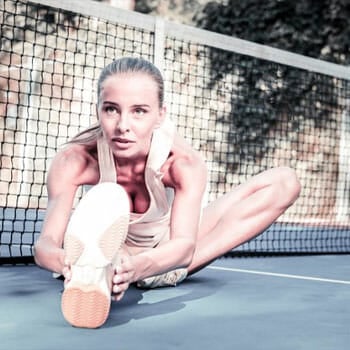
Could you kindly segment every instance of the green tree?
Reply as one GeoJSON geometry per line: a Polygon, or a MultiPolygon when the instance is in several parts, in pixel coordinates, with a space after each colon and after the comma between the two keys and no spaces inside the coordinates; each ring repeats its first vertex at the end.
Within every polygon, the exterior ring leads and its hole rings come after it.
{"type": "MultiPolygon", "coordinates": [[[[346,82],[335,82],[331,77],[325,76],[262,60],[225,51],[213,49],[210,51],[211,61],[211,85],[233,75],[237,77],[231,100],[231,112],[220,117],[218,121],[232,125],[230,140],[234,145],[235,151],[241,155],[240,159],[259,160],[271,145],[270,139],[265,136],[272,133],[276,137],[281,120],[285,119],[291,131],[305,130],[305,125],[312,125],[317,129],[325,128],[333,122],[330,111],[335,111],[341,94],[348,89],[346,82]]],[[[285,50],[345,65],[350,63],[350,0],[305,0],[301,1],[281,0],[230,0],[224,3],[217,1],[209,2],[202,11],[193,18],[198,27],[285,50]]]]}
{"type": "Polygon", "coordinates": [[[346,65],[350,64],[350,0],[305,0],[301,1],[281,0],[230,0],[224,4],[218,1],[209,2],[204,8],[203,12],[196,14],[194,20],[199,27],[209,30],[274,47],[333,62],[346,65]]]}

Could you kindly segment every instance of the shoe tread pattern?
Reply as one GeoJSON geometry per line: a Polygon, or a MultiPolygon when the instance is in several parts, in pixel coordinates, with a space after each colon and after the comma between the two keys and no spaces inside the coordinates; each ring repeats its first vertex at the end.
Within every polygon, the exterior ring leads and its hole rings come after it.
{"type": "Polygon", "coordinates": [[[62,311],[65,318],[72,326],[84,328],[97,328],[104,324],[109,314],[110,306],[110,300],[101,292],[97,290],[86,288],[83,286],[65,290],[62,296],[62,311]]]}
{"type": "Polygon", "coordinates": [[[119,218],[109,227],[105,231],[102,235],[99,242],[99,246],[106,259],[112,263],[116,258],[117,253],[126,239],[128,229],[129,217],[128,215],[124,215],[119,218]]]}

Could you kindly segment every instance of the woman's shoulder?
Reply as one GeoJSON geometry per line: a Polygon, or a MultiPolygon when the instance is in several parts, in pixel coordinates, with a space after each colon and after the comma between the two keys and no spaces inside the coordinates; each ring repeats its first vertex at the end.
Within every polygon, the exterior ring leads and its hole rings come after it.
{"type": "Polygon", "coordinates": [[[205,167],[205,162],[203,157],[201,153],[193,148],[191,144],[187,141],[180,135],[176,132],[174,139],[173,145],[171,149],[171,153],[174,157],[177,162],[186,164],[190,166],[198,167],[202,168],[205,167]]]}
{"type": "Polygon", "coordinates": [[[87,164],[93,158],[93,154],[91,150],[87,146],[73,143],[74,144],[68,144],[58,151],[55,157],[54,156],[54,161],[59,163],[62,165],[77,165],[82,166],[87,164]]]}
{"type": "Polygon", "coordinates": [[[196,179],[196,183],[200,186],[206,182],[206,173],[207,171],[204,159],[200,153],[196,150],[180,135],[176,134],[174,140],[169,157],[164,165],[162,169],[168,175],[167,179],[174,184],[178,186],[181,186],[187,183],[193,183],[193,179],[196,179]]]}
{"type": "Polygon", "coordinates": [[[96,151],[85,145],[76,144],[72,143],[74,144],[69,144],[57,152],[55,156],[52,161],[50,169],[50,173],[62,174],[64,178],[77,179],[82,177],[85,181],[89,182],[92,181],[90,178],[94,177],[98,167],[97,166],[96,151]]]}

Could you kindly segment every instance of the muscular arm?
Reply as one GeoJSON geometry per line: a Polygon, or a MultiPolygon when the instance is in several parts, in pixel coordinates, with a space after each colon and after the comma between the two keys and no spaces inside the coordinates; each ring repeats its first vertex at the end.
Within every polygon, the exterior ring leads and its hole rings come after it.
{"type": "Polygon", "coordinates": [[[65,230],[69,219],[76,191],[79,184],[79,177],[83,172],[86,165],[86,161],[72,150],[66,150],[57,154],[52,163],[49,172],[47,184],[48,190],[48,204],[41,233],[35,245],[35,262],[40,266],[46,269],[60,273],[62,273],[64,265],[64,252],[62,248],[65,230]]]}
{"type": "Polygon", "coordinates": [[[137,280],[181,267],[187,267],[191,262],[195,248],[201,210],[201,204],[206,184],[206,169],[205,164],[201,156],[195,151],[179,136],[176,136],[171,156],[165,166],[163,170],[165,174],[163,180],[166,186],[172,186],[175,190],[175,196],[172,208],[170,228],[170,240],[156,248],[141,253],[133,257],[136,273],[135,280],[137,280]]]}

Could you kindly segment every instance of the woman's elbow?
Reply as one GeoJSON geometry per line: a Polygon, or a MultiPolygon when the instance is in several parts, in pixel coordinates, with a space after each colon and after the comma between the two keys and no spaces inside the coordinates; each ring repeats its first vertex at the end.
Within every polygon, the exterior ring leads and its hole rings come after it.
{"type": "Polygon", "coordinates": [[[63,263],[63,250],[58,248],[56,244],[50,238],[46,237],[39,237],[39,238],[34,245],[34,251],[33,253],[35,262],[39,267],[50,270],[57,270],[57,268],[60,268],[63,263]]]}
{"type": "Polygon", "coordinates": [[[40,241],[37,241],[34,245],[33,250],[34,260],[35,264],[39,266],[39,267],[43,267],[42,257],[41,250],[41,246],[40,241]]]}
{"type": "Polygon", "coordinates": [[[183,253],[184,251],[183,260],[183,267],[188,267],[192,262],[195,250],[195,242],[193,241],[188,240],[184,245],[184,248],[183,253]]]}

